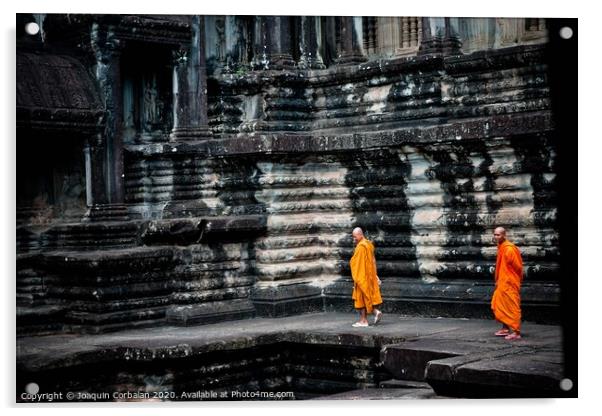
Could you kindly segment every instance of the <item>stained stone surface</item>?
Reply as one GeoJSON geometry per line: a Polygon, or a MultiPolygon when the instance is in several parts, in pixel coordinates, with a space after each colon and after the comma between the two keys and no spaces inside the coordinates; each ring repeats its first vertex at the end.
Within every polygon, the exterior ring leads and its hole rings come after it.
{"type": "Polygon", "coordinates": [[[178,392],[204,390],[227,391],[293,391],[297,399],[320,397],[324,399],[397,399],[455,397],[561,397],[559,382],[563,378],[560,327],[525,323],[523,339],[512,343],[492,335],[499,327],[493,320],[432,319],[386,314],[381,324],[364,328],[351,327],[357,315],[338,313],[319,313],[280,318],[262,318],[192,327],[160,327],[141,330],[128,330],[96,335],[59,335],[20,337],[17,343],[17,393],[29,382],[37,382],[44,391],[174,391],[178,392]]]}
{"type": "MultiPolygon", "coordinates": [[[[58,333],[98,333],[146,327],[199,325],[251,317],[276,317],[323,311],[349,311],[352,286],[348,262],[354,249],[349,231],[359,225],[374,242],[386,313],[426,316],[489,318],[496,250],[490,238],[494,226],[508,227],[510,239],[520,247],[526,267],[522,299],[525,320],[557,324],[560,314],[558,155],[550,88],[546,22],[542,19],[373,18],[272,16],[63,15],[37,15],[44,36],[18,36],[17,129],[20,147],[17,219],[17,318],[19,335],[58,333]]],[[[20,13],[23,23],[35,16],[20,13]]]]}

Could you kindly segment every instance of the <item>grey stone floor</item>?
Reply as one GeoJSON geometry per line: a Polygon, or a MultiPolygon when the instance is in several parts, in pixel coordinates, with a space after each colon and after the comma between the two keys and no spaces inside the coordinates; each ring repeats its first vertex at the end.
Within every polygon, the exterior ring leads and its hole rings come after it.
{"type": "MultiPolygon", "coordinates": [[[[131,330],[95,335],[80,335],[68,334],[17,338],[17,370],[34,371],[56,368],[96,360],[110,360],[118,356],[125,356],[134,360],[151,360],[155,357],[177,357],[230,348],[244,348],[279,341],[348,345],[357,345],[380,348],[383,364],[398,379],[439,382],[444,387],[457,383],[462,386],[478,383],[485,386],[528,388],[534,383],[551,386],[552,392],[563,377],[562,331],[560,326],[540,325],[527,322],[523,323],[523,339],[511,342],[492,335],[500,326],[492,320],[441,318],[421,318],[387,314],[379,325],[366,328],[354,328],[350,325],[358,318],[355,314],[329,312],[278,318],[259,318],[189,327],[162,327],[131,330]]],[[[411,387],[390,385],[388,389],[348,392],[328,397],[332,399],[435,398],[433,390],[426,384],[411,387]]]]}

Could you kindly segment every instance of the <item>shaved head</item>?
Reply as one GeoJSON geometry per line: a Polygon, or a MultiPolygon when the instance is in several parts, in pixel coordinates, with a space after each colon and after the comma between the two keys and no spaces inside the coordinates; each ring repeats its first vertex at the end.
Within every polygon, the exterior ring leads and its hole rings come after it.
{"type": "Polygon", "coordinates": [[[355,244],[357,245],[364,237],[363,230],[359,227],[357,227],[353,229],[352,234],[353,239],[355,244]]]}
{"type": "Polygon", "coordinates": [[[501,244],[505,241],[506,237],[506,230],[502,227],[496,227],[494,231],[493,238],[495,242],[499,245],[501,244]]]}

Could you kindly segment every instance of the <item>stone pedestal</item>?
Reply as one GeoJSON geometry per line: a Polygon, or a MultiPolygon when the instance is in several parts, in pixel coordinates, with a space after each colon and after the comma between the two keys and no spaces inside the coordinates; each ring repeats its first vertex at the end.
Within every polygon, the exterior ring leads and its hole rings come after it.
{"type": "Polygon", "coordinates": [[[321,293],[321,289],[304,283],[284,283],[277,285],[268,285],[256,284],[251,294],[251,299],[256,310],[258,316],[277,317],[295,315],[303,313],[316,312],[322,312],[324,309],[324,299],[321,293]]]}

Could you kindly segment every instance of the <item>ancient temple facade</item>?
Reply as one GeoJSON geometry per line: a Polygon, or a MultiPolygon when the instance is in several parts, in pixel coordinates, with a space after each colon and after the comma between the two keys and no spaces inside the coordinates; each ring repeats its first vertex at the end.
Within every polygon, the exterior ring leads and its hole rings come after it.
{"type": "Polygon", "coordinates": [[[375,244],[385,311],[411,315],[489,317],[496,249],[491,237],[494,226],[504,226],[522,252],[526,270],[522,294],[525,320],[556,320],[560,304],[557,157],[548,73],[547,31],[544,19],[389,17],[99,15],[18,15],[19,24],[36,20],[41,30],[37,35],[17,34],[17,327],[19,333],[94,332],[159,325],[193,325],[258,316],[271,317],[332,310],[351,311],[352,282],[348,263],[353,251],[352,228],[360,226],[375,244]]]}

